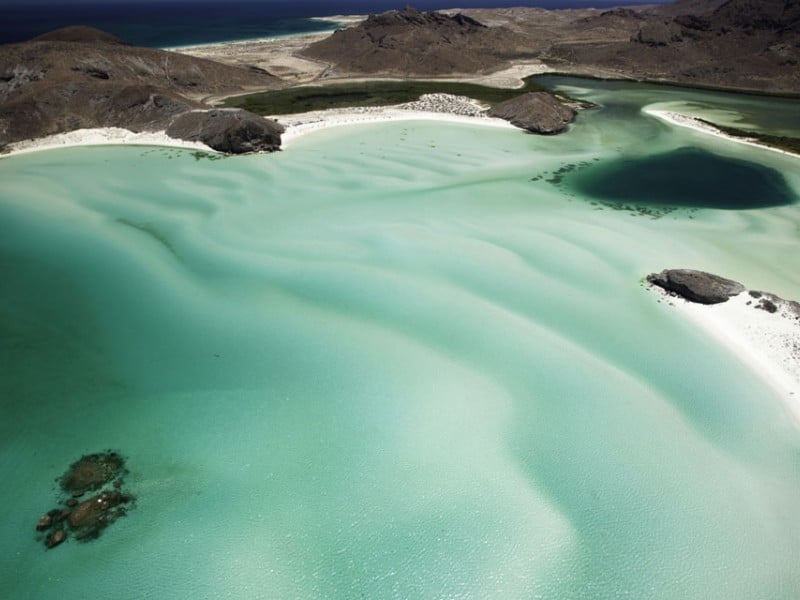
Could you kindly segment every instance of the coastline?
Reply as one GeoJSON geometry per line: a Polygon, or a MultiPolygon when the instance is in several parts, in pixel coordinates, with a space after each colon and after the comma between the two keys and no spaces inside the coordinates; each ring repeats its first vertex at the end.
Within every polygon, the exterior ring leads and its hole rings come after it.
{"type": "Polygon", "coordinates": [[[733,142],[771,151],[792,157],[800,157],[800,154],[795,153],[768,145],[760,142],[752,138],[745,138],[732,136],[692,116],[676,112],[645,108],[641,111],[648,115],[652,116],[676,126],[688,128],[703,133],[721,138],[733,142]]]}
{"type": "Polygon", "coordinates": [[[791,314],[783,302],[776,313],[770,313],[765,310],[755,308],[757,300],[745,291],[723,303],[711,305],[699,304],[671,295],[659,289],[655,290],[687,320],[716,340],[739,359],[745,368],[751,369],[783,400],[796,425],[800,428],[800,320],[800,316],[791,314]]]}
{"type": "Polygon", "coordinates": [[[311,133],[331,128],[372,123],[403,121],[435,121],[502,128],[520,131],[508,122],[498,118],[460,114],[456,112],[437,112],[429,110],[416,110],[412,108],[403,108],[403,104],[384,107],[364,107],[333,109],[271,117],[287,129],[282,135],[282,150],[298,139],[311,133]]]}
{"type": "Polygon", "coordinates": [[[233,50],[251,44],[258,44],[293,39],[308,39],[314,41],[318,38],[327,37],[339,28],[352,26],[364,20],[367,15],[332,15],[330,16],[311,17],[307,20],[318,21],[331,24],[331,28],[322,30],[289,33],[253,38],[248,38],[201,43],[161,47],[160,50],[176,51],[205,49],[210,51],[228,49],[233,50]]]}
{"type": "Polygon", "coordinates": [[[84,146],[120,145],[170,147],[196,150],[209,153],[218,154],[217,151],[199,142],[194,142],[176,139],[168,136],[163,132],[146,132],[136,133],[125,129],[114,127],[82,129],[31,140],[25,140],[9,144],[7,148],[0,152],[0,159],[16,155],[53,149],[84,146]]]}
{"type": "MultiPolygon", "coordinates": [[[[501,119],[482,116],[471,116],[449,112],[439,112],[407,109],[397,106],[342,109],[334,109],[278,116],[274,119],[287,129],[282,135],[282,150],[299,138],[314,132],[336,127],[395,121],[436,121],[503,128],[517,130],[513,125],[501,119]]],[[[26,140],[10,144],[0,155],[0,159],[21,154],[54,149],[85,146],[119,145],[156,146],[188,149],[217,154],[218,152],[202,143],[186,141],[170,137],[163,132],[145,132],[137,133],[121,128],[110,127],[102,128],[82,129],[31,140],[26,140]]]]}

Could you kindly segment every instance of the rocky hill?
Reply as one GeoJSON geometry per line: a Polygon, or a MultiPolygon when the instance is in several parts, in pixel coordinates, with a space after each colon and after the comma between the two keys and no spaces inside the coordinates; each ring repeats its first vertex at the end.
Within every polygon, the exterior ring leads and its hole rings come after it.
{"type": "Polygon", "coordinates": [[[504,27],[490,27],[462,14],[448,15],[437,12],[422,13],[408,6],[404,11],[391,11],[377,15],[372,15],[358,26],[338,31],[328,38],[314,44],[303,51],[302,55],[333,64],[338,74],[377,74],[415,76],[436,76],[468,73],[472,74],[495,70],[511,60],[533,56],[525,37],[504,27]]]}
{"type": "MultiPolygon", "coordinates": [[[[209,108],[200,101],[205,95],[277,87],[281,81],[264,71],[231,66],[161,50],[134,47],[105,32],[85,27],[71,27],[47,34],[23,43],[5,45],[0,48],[0,147],[16,141],[36,138],[83,128],[120,127],[134,131],[165,131],[177,117],[191,111],[209,108]]],[[[259,147],[257,141],[251,139],[246,148],[259,147]]],[[[274,137],[260,149],[276,145],[274,137]]],[[[247,115],[240,115],[231,123],[240,123],[247,115]]],[[[202,136],[196,129],[192,133],[202,136]]]]}
{"type": "Polygon", "coordinates": [[[680,2],[642,14],[644,18],[626,42],[582,44],[569,42],[556,45],[549,54],[549,59],[573,68],[593,68],[608,69],[641,79],[664,80],[694,84],[750,89],[773,92],[800,93],[800,0],[739,0],[695,2],[680,2]]]}

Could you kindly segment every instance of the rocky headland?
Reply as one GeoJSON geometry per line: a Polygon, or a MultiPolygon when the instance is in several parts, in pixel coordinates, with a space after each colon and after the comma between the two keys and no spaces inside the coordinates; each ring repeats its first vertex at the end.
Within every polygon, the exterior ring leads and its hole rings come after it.
{"type": "Polygon", "coordinates": [[[0,149],[12,143],[76,130],[103,127],[121,127],[134,132],[168,131],[172,137],[185,140],[199,140],[222,153],[274,149],[280,145],[280,126],[243,111],[222,115],[200,100],[211,93],[231,93],[279,86],[281,80],[262,70],[232,66],[155,49],[133,47],[107,33],[87,27],[71,27],[47,34],[24,43],[4,45],[0,54],[0,149]],[[220,127],[223,123],[227,128],[224,135],[220,135],[220,127]]]}
{"type": "Polygon", "coordinates": [[[559,100],[551,94],[544,92],[530,92],[495,105],[487,112],[488,116],[502,118],[517,127],[533,133],[548,135],[557,134],[565,131],[569,124],[573,122],[577,114],[574,108],[559,100]]]}

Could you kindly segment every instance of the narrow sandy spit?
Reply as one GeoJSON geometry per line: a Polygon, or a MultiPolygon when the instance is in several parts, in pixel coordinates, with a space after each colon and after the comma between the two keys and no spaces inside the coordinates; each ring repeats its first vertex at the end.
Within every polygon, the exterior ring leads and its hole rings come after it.
{"type": "Polygon", "coordinates": [[[163,132],[149,132],[135,133],[125,129],[109,127],[103,128],[82,129],[70,132],[10,144],[6,151],[0,154],[0,158],[14,155],[51,149],[82,146],[115,145],[162,146],[197,150],[205,152],[216,153],[216,151],[201,143],[182,140],[169,137],[163,132]]]}
{"type": "Polygon", "coordinates": [[[735,354],[746,367],[755,371],[785,402],[797,425],[800,426],[800,320],[782,305],[775,314],[754,307],[758,302],[745,291],[722,304],[706,305],[691,302],[659,292],[683,315],[699,328],[703,330],[735,354]]]}
{"type": "Polygon", "coordinates": [[[794,157],[800,157],[800,154],[796,154],[785,150],[769,146],[751,138],[745,138],[732,136],[710,125],[699,120],[698,118],[680,113],[653,109],[643,109],[644,113],[655,117],[675,125],[692,129],[704,133],[742,144],[748,145],[794,157]]]}

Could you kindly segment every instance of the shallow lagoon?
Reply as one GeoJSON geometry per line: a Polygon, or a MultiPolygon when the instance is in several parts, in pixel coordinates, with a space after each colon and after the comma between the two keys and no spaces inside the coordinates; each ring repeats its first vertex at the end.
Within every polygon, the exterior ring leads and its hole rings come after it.
{"type": "MultiPolygon", "coordinates": [[[[800,499],[800,432],[783,404],[759,378],[639,283],[644,274],[675,265],[710,270],[787,297],[800,298],[800,210],[797,203],[754,210],[616,210],[574,191],[569,177],[621,157],[646,157],[690,147],[777,170],[795,196],[800,188],[798,160],[676,128],[637,113],[645,103],[713,103],[714,93],[562,80],[562,88],[605,104],[602,110],[583,113],[570,134],[547,139],[491,128],[408,122],[328,130],[301,139],[280,155],[208,160],[184,151],[148,148],[80,148],[0,160],[0,215],[2,398],[4,419],[0,423],[4,557],[0,562],[0,597],[19,597],[528,598],[797,598],[800,527],[794,515],[800,499]],[[138,507],[91,544],[69,543],[48,553],[34,538],[33,524],[52,503],[54,480],[79,455],[111,447],[126,454],[138,507]]],[[[757,115],[764,100],[724,95],[724,110],[757,115]]]]}

